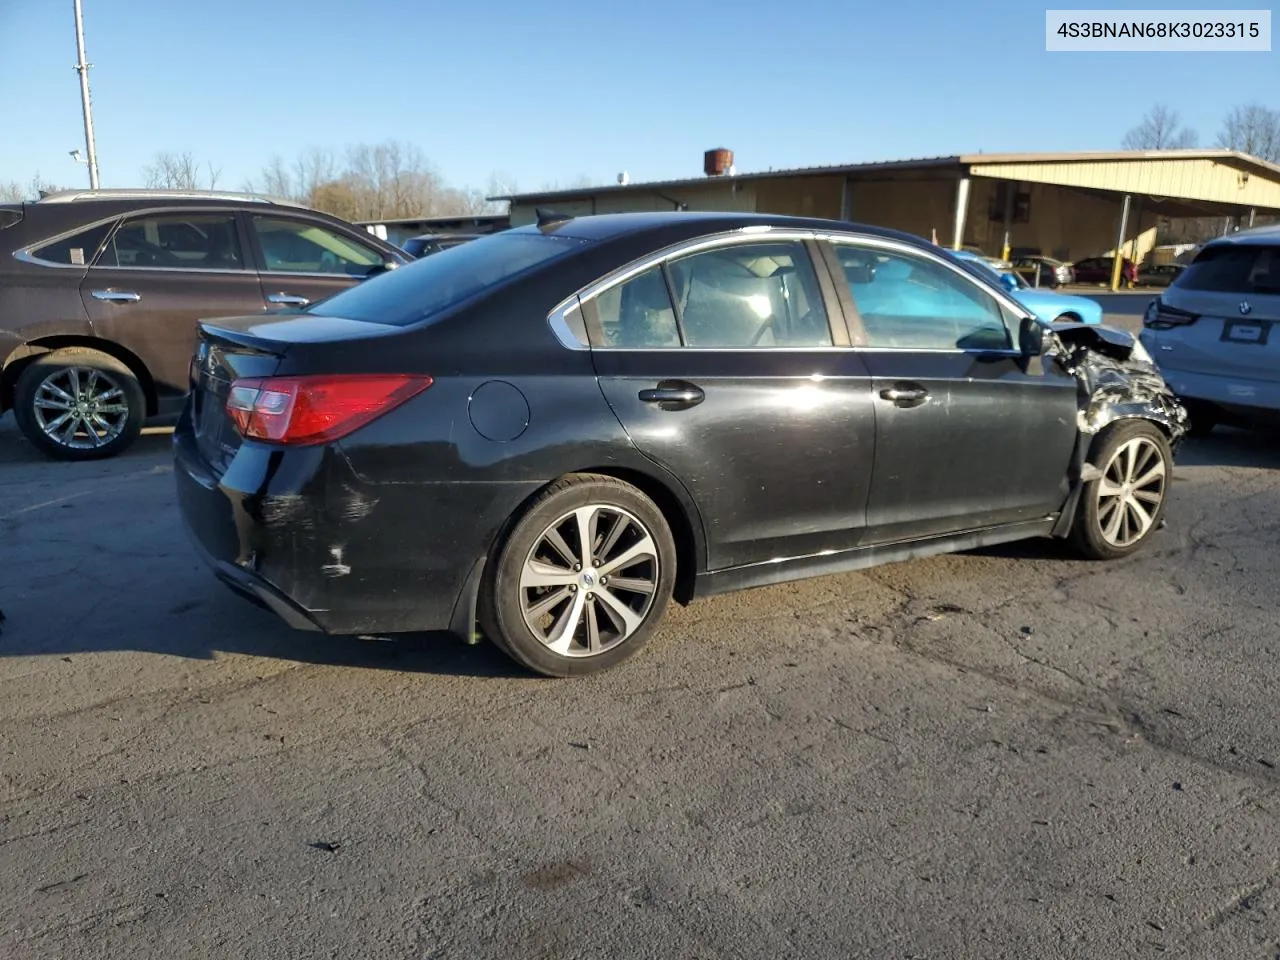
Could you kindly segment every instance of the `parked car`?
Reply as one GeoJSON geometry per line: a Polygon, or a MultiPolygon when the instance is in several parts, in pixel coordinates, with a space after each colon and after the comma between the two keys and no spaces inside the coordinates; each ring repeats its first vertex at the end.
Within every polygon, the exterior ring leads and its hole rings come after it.
{"type": "Polygon", "coordinates": [[[430,255],[477,238],[479,234],[427,234],[409,238],[403,245],[404,251],[415,259],[430,255]]]}
{"type": "Polygon", "coordinates": [[[671,601],[1031,537],[1069,537],[1083,556],[1102,559],[1131,555],[1160,527],[1184,414],[1135,339],[1121,331],[1078,324],[1044,325],[1001,288],[925,240],[880,228],[762,214],[667,212],[548,218],[435,254],[286,317],[202,322],[191,395],[174,435],[179,507],[198,551],[222,580],[296,626],[344,635],[449,629],[469,639],[476,629],[533,671],[562,677],[603,669],[633,654],[652,634],[671,601]]]}
{"type": "Polygon", "coordinates": [[[1137,275],[1137,284],[1144,286],[1168,286],[1184,270],[1184,264],[1172,263],[1170,264],[1148,265],[1140,268],[1137,275]]]}
{"type": "Polygon", "coordinates": [[[1011,267],[1032,287],[1045,287],[1052,288],[1076,282],[1076,274],[1071,265],[1062,261],[1039,255],[1025,255],[1013,258],[1011,267]]]}
{"type": "Polygon", "coordinates": [[[33,202],[5,206],[0,217],[0,415],[12,407],[23,435],[52,458],[80,460],[116,455],[133,443],[146,421],[174,421],[185,398],[198,318],[306,306],[409,259],[404,253],[359,228],[313,210],[241,194],[103,190],[55,193],[33,202]]]}
{"type": "Polygon", "coordinates": [[[982,259],[960,250],[955,256],[979,269],[987,270],[1010,294],[1039,318],[1046,322],[1101,324],[1103,320],[1103,309],[1097,301],[1085,297],[1061,294],[1048,289],[1030,287],[1019,274],[1013,271],[996,272],[982,259]]]}
{"type": "MultiPolygon", "coordinates": [[[[1092,257],[1072,263],[1076,283],[1097,283],[1110,284],[1113,276],[1114,258],[1108,257],[1092,257]]],[[[1121,286],[1130,286],[1137,282],[1137,265],[1127,257],[1122,260],[1121,286]]]]}
{"type": "Polygon", "coordinates": [[[1141,339],[1191,414],[1191,424],[1196,433],[1208,433],[1217,424],[1280,425],[1280,225],[1237,232],[1208,242],[1146,310],[1141,339]]]}

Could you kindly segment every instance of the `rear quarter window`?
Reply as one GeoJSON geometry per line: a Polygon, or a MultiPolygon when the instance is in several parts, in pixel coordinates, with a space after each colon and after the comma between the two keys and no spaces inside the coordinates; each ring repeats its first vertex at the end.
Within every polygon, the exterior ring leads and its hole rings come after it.
{"type": "Polygon", "coordinates": [[[1205,248],[1190,265],[1181,271],[1171,286],[1185,290],[1242,294],[1280,294],[1280,245],[1224,244],[1205,248]]]}
{"type": "Polygon", "coordinates": [[[486,237],[441,251],[370,279],[324,300],[308,311],[312,314],[401,326],[417,323],[460,303],[490,288],[509,281],[542,265],[565,256],[581,247],[582,241],[536,233],[520,234],[509,232],[486,237]]]}
{"type": "Polygon", "coordinates": [[[88,266],[92,263],[105,242],[114,224],[114,220],[87,229],[70,236],[32,248],[31,255],[39,260],[60,265],[88,266]]]}

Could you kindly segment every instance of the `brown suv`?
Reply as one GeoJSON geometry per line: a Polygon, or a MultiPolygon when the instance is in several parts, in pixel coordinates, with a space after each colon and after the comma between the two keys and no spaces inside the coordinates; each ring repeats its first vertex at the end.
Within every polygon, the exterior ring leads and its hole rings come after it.
{"type": "Polygon", "coordinates": [[[133,443],[146,422],[172,421],[180,411],[186,394],[197,319],[289,309],[325,298],[374,274],[410,261],[405,252],[342,220],[286,202],[242,194],[103,190],[51,194],[31,203],[0,206],[0,415],[12,407],[20,429],[32,443],[58,459],[91,459],[114,455],[133,443]]]}

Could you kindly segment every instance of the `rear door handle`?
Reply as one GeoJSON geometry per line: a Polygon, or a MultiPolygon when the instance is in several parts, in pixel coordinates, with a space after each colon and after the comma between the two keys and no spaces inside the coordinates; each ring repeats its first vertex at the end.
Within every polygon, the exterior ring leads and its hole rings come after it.
{"type": "Polygon", "coordinates": [[[905,383],[898,383],[893,386],[880,390],[880,397],[893,403],[897,406],[906,408],[919,406],[929,399],[929,393],[925,388],[917,384],[905,383]]]}
{"type": "Polygon", "coordinates": [[[695,405],[705,400],[705,394],[702,389],[692,384],[682,383],[661,383],[655,388],[645,389],[640,391],[638,395],[640,400],[647,403],[666,403],[686,405],[695,405]]]}
{"type": "Polygon", "coordinates": [[[101,290],[94,290],[91,295],[96,299],[104,301],[117,302],[138,302],[141,298],[138,293],[129,291],[101,290]]]}
{"type": "Polygon", "coordinates": [[[274,304],[302,306],[309,304],[310,300],[308,298],[282,293],[275,293],[267,296],[267,301],[274,304]]]}

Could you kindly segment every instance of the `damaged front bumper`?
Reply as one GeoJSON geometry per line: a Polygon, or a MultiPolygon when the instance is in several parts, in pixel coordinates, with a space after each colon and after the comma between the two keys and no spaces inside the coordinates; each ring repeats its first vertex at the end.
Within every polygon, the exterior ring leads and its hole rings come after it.
{"type": "Polygon", "coordinates": [[[1050,351],[1065,370],[1075,376],[1079,384],[1078,426],[1083,436],[1091,438],[1111,424],[1124,419],[1144,419],[1156,423],[1167,435],[1171,449],[1176,450],[1189,429],[1188,413],[1166,382],[1153,361],[1136,337],[1116,328],[1079,324],[1055,324],[1050,329],[1050,351]]]}

